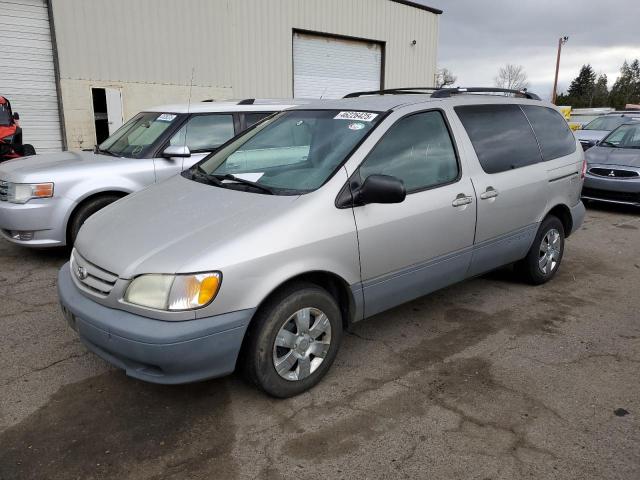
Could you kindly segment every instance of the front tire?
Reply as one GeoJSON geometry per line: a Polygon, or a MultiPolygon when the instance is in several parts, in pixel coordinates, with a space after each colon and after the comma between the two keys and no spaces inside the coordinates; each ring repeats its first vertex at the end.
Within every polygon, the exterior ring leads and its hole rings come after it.
{"type": "Polygon", "coordinates": [[[314,284],[305,282],[295,284],[278,292],[261,307],[249,331],[244,351],[244,368],[246,376],[254,383],[268,394],[280,398],[286,398],[300,394],[316,385],[328,371],[336,356],[342,339],[342,321],[340,309],[334,297],[322,288],[314,284]]]}
{"type": "Polygon", "coordinates": [[[560,266],[564,252],[565,236],[564,228],[562,222],[555,216],[549,215],[541,224],[531,247],[526,257],[516,264],[516,269],[524,280],[533,285],[539,285],[547,282],[555,276],[560,266]]]}

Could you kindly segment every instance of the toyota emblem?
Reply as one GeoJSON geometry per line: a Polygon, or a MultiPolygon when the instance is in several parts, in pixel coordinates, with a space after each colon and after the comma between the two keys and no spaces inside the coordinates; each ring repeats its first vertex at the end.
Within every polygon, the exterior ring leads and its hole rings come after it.
{"type": "Polygon", "coordinates": [[[84,280],[88,277],[88,273],[85,267],[79,266],[76,271],[77,273],[77,275],[80,280],[84,280]]]}

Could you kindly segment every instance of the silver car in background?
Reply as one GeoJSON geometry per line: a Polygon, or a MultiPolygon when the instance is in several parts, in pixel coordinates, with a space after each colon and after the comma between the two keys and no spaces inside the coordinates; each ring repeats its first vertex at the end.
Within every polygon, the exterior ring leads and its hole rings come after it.
{"type": "Polygon", "coordinates": [[[28,247],[50,247],[72,245],[82,224],[94,213],[126,195],[173,176],[197,162],[234,136],[267,116],[297,104],[290,100],[263,100],[247,99],[240,101],[216,102],[207,101],[195,104],[160,106],[137,114],[111,136],[92,151],[71,151],[39,155],[13,160],[0,164],[0,235],[13,243],[28,247]]]}
{"type": "Polygon", "coordinates": [[[299,394],[317,383],[335,360],[344,329],[358,321],[448,285],[514,262],[523,279],[535,285],[549,281],[559,269],[567,236],[580,227],[585,212],[580,197],[585,156],[562,115],[554,107],[525,92],[515,92],[527,98],[469,94],[473,90],[443,89],[417,95],[411,88],[297,107],[266,120],[180,175],[121,200],[88,219],[80,232],[70,261],[59,271],[58,292],[68,322],[89,349],[135,378],[158,383],[185,383],[228,374],[239,365],[251,380],[271,395],[283,397],[299,394]]]}
{"type": "Polygon", "coordinates": [[[587,172],[582,193],[582,199],[612,203],[640,206],[640,122],[622,125],[608,135],[596,146],[586,151],[587,172]]]}
{"type": "Polygon", "coordinates": [[[593,147],[612,131],[621,125],[636,121],[640,121],[640,111],[632,112],[620,112],[610,113],[596,118],[574,132],[576,136],[585,151],[593,147]]]}

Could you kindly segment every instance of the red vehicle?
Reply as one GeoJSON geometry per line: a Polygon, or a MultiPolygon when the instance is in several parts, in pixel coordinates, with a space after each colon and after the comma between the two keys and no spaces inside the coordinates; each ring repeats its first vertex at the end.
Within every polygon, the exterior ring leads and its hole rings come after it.
{"type": "Polygon", "coordinates": [[[36,153],[32,145],[22,143],[22,130],[19,125],[19,116],[17,112],[13,113],[9,100],[0,95],[0,162],[6,160],[34,154],[36,153]]]}

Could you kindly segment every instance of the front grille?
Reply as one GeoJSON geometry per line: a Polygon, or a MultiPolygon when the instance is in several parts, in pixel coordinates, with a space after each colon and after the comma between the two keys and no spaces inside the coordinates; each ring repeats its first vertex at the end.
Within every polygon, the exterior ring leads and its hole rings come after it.
{"type": "Polygon", "coordinates": [[[597,189],[584,187],[582,191],[582,196],[595,199],[608,200],[616,202],[632,203],[635,204],[640,203],[640,193],[628,192],[621,192],[597,189]]]}
{"type": "Polygon", "coordinates": [[[639,176],[638,172],[629,170],[615,169],[604,168],[594,167],[589,170],[590,173],[594,175],[599,176],[611,178],[635,178],[639,176]]]}
{"type": "Polygon", "coordinates": [[[0,201],[7,201],[8,195],[8,182],[3,180],[0,180],[0,201]]]}
{"type": "Polygon", "coordinates": [[[88,291],[104,298],[112,291],[118,278],[118,276],[93,264],[85,259],[74,249],[71,256],[71,270],[75,279],[88,291]]]}

